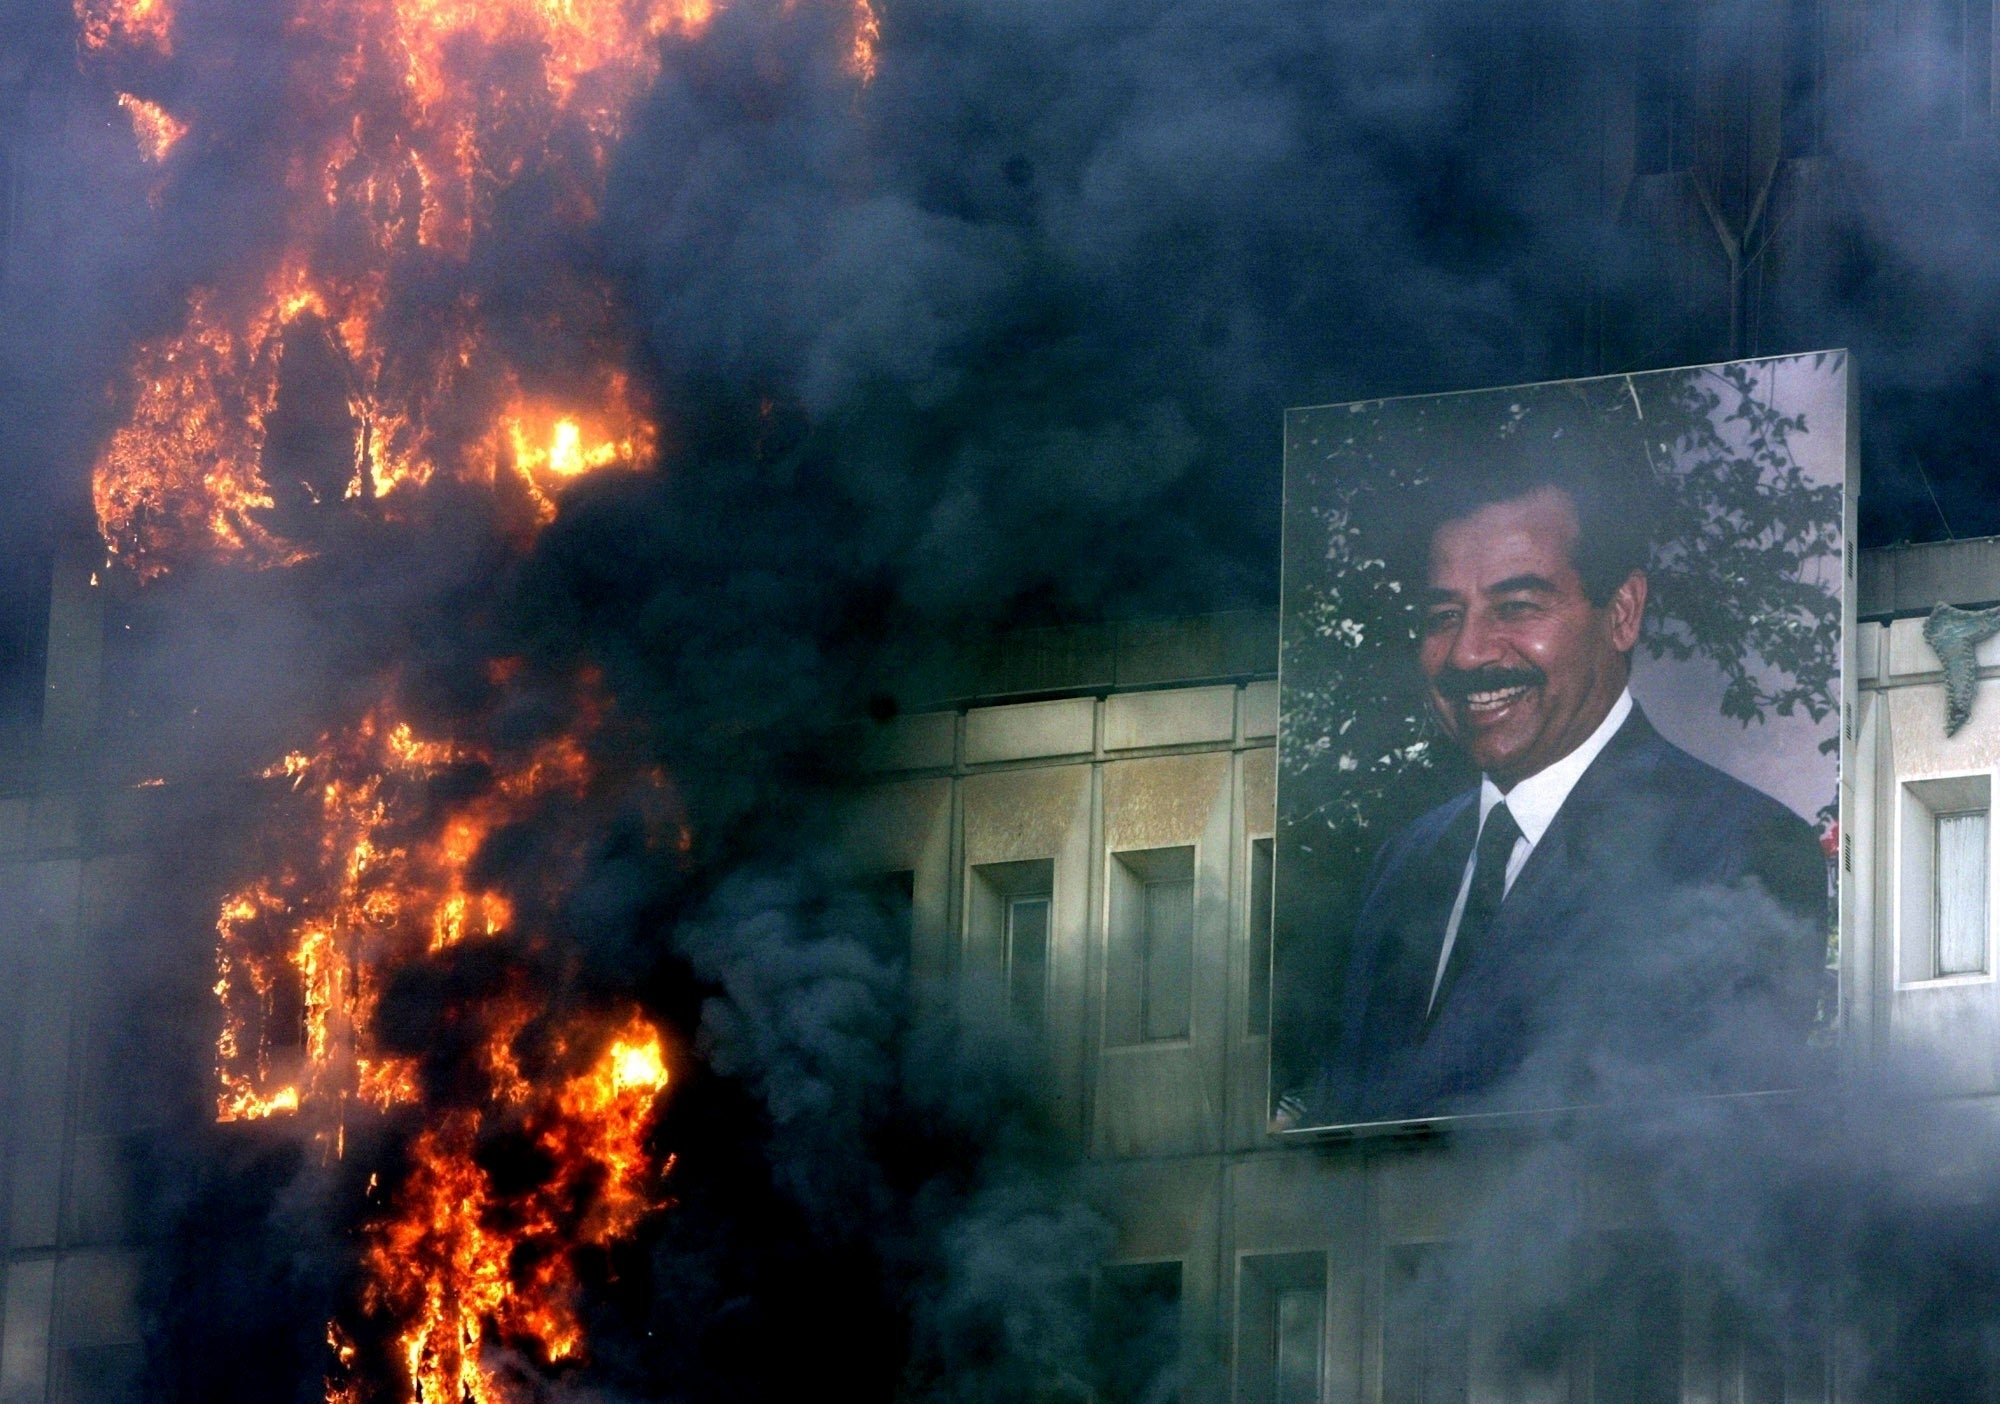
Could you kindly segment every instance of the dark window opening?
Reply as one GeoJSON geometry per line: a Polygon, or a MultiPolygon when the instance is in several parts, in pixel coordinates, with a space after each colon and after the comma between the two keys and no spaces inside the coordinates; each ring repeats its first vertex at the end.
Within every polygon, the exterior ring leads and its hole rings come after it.
{"type": "Polygon", "coordinates": [[[1469,1336],[1464,1303],[1453,1289],[1456,1254],[1453,1245],[1424,1243],[1393,1246],[1389,1251],[1385,1286],[1387,1290],[1383,1326],[1381,1398],[1384,1404],[1462,1404],[1468,1397],[1469,1336]]]}
{"type": "Polygon", "coordinates": [[[1593,1289],[1589,1293],[1589,1370],[1596,1398],[1630,1401],[1634,1404],[1674,1404],[1682,1398],[1680,1280],[1672,1245],[1650,1234],[1608,1234],[1598,1246],[1599,1261],[1593,1289]]]}
{"type": "Polygon", "coordinates": [[[1177,1404],[1181,1397],[1180,1361],[1182,1264],[1173,1262],[1109,1266],[1101,1270],[1093,1307],[1093,1347],[1091,1358],[1096,1370],[1093,1393],[1097,1404],[1177,1404]]]}

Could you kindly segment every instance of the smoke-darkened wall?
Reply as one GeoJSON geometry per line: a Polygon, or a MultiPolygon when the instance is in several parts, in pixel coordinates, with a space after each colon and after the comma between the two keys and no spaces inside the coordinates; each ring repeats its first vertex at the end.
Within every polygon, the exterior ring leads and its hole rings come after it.
{"type": "MultiPolygon", "coordinates": [[[[679,1055],[652,1149],[674,1155],[669,1209],[578,1267],[589,1364],[517,1366],[543,1397],[780,1398],[841,1373],[858,1394],[1074,1398],[1090,1383],[1087,1282],[1110,1231],[1084,1204],[1070,1147],[1039,1119],[1016,1035],[949,1017],[944,992],[912,985],[889,910],[844,871],[829,812],[845,781],[840,724],[894,708],[933,661],[1010,626],[1268,604],[1276,594],[1280,412],[1287,406],[1847,344],[1864,390],[1863,545],[2000,531],[1982,455],[1995,404],[1994,161],[1962,31],[1895,24],[1860,5],[1690,5],[1682,25],[1599,5],[881,4],[872,80],[858,72],[851,6],[740,0],[662,52],[588,201],[549,164],[493,174],[491,223],[455,257],[399,264],[381,324],[400,344],[429,345],[471,304],[512,367],[558,384],[610,347],[658,419],[656,462],[566,488],[550,525],[525,532],[520,503],[444,488],[405,516],[341,497],[355,415],[332,316],[290,332],[267,427],[272,504],[251,518],[312,555],[289,567],[206,561],[148,584],[112,573],[102,781],[180,789],[128,876],[156,896],[105,925],[146,960],[101,963],[120,1060],[162,1071],[132,1091],[133,1238],[155,1246],[146,1387],[158,1398],[322,1398],[324,1322],[353,1306],[369,1175],[398,1183],[420,1121],[392,1116],[332,1162],[279,1130],[209,1126],[214,914],[224,893],[291,852],[251,820],[293,801],[236,785],[393,693],[422,732],[476,739],[492,766],[454,769],[408,822],[413,843],[549,738],[588,730],[595,787],[522,809],[487,837],[476,870],[532,918],[512,940],[439,958],[385,993],[385,1047],[419,1061],[434,1110],[481,1074],[451,1031],[520,980],[568,1011],[636,1004],[663,1025],[679,1055]]],[[[191,292],[277,262],[292,143],[347,120],[300,98],[341,52],[310,49],[291,4],[179,0],[173,53],[108,68],[84,55],[67,5],[17,0],[0,13],[0,138],[8,235],[0,297],[0,664],[32,711],[54,544],[90,538],[90,470],[131,407],[134,349],[179,327],[191,292]],[[164,163],[142,160],[117,92],[156,102],[190,127],[164,163]]],[[[1911,1338],[1980,1336],[1983,1236],[1896,1190],[1890,1144],[1979,1158],[1983,1141],[1916,1131],[1874,1102],[1785,1134],[1704,1111],[1584,1150],[1647,1169],[1661,1223],[1697,1246],[1767,1334],[1782,1332],[1815,1278],[1854,1289],[1896,1274],[1911,1338]]],[[[1557,1250],[1569,1232],[1525,1177],[1485,1214],[1513,1257],[1453,1269],[1461,1297],[1529,1281],[1523,1329],[1573,1308],[1595,1277],[1557,1250]]],[[[496,371],[440,412],[441,437],[468,442],[505,389],[496,371]]],[[[496,1183],[545,1176],[518,1125],[479,1149],[496,1183]]],[[[353,233],[333,221],[319,246],[337,264],[353,233]]]]}

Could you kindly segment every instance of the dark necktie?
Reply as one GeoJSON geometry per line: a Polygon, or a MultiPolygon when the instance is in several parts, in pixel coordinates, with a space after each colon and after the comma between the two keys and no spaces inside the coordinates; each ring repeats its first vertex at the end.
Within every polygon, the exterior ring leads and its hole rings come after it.
{"type": "Polygon", "coordinates": [[[1446,967],[1429,1012],[1433,1018],[1442,1010],[1458,975],[1476,955],[1505,896],[1505,874],[1515,843],[1523,834],[1503,800],[1490,811],[1480,831],[1476,845],[1473,873],[1465,904],[1446,967]]]}

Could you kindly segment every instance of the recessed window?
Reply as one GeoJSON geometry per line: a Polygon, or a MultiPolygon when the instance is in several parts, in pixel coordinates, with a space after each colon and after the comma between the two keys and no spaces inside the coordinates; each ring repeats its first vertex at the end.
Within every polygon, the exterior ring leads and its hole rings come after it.
{"type": "Polygon", "coordinates": [[[1050,967],[1053,903],[1053,859],[975,865],[968,891],[967,958],[969,969],[998,983],[1011,1016],[1028,1027],[1040,1028],[1045,1018],[1050,967]]]}
{"type": "Polygon", "coordinates": [[[1991,974],[1991,777],[1984,774],[1906,781],[1901,788],[1898,925],[1899,976],[1902,983],[1991,974]]]}
{"type": "Polygon", "coordinates": [[[1239,1293],[1238,1399],[1245,1404],[1318,1404],[1322,1397],[1326,1295],[1326,1260],[1323,1253],[1250,1255],[1242,1260],[1239,1293]]]}
{"type": "Polygon", "coordinates": [[[1017,1020],[1038,1027],[1043,1020],[1046,992],[1051,894],[1043,893],[1011,897],[1006,901],[1005,960],[1010,1011],[1017,1020]]]}
{"type": "Polygon", "coordinates": [[[1457,1245],[1435,1243],[1393,1245],[1387,1250],[1382,1348],[1382,1404],[1461,1404],[1469,1398],[1469,1333],[1459,1281],[1464,1266],[1457,1245]]]}
{"type": "Polygon", "coordinates": [[[1110,866],[1110,916],[1106,973],[1106,1043],[1115,1046],[1188,1038],[1191,1020],[1194,918],[1194,848],[1179,847],[1114,853],[1110,866]]]}
{"type": "MultiPolygon", "coordinates": [[[[1569,1342],[1570,1361],[1588,1366],[1594,1399],[1628,1401],[1632,1404],[1679,1404],[1684,1399],[1680,1348],[1682,1283],[1678,1254],[1671,1239],[1647,1232],[1614,1232],[1603,1235],[1591,1246],[1595,1281],[1587,1283],[1578,1325],[1583,1338],[1569,1342]]],[[[1746,1369],[1739,1392],[1724,1396],[1754,1404],[1785,1399],[1785,1392],[1759,1393],[1759,1381],[1746,1369]]],[[[1754,1356],[1741,1363],[1754,1368],[1754,1356]]]]}
{"type": "MultiPolygon", "coordinates": [[[[1474,1264],[1491,1252],[1484,1244],[1428,1242],[1388,1246],[1384,1261],[1381,1404],[1458,1404],[1487,1399],[1522,1400],[1576,1398],[1576,1381],[1588,1381],[1580,1397],[1629,1404],[1677,1404],[1690,1394],[1701,1395],[1700,1378],[1682,1381],[1684,1278],[1672,1240],[1648,1232],[1611,1232],[1566,1245],[1566,1276],[1576,1289],[1568,1311],[1545,1315],[1530,1331],[1514,1333],[1506,1349],[1494,1351],[1498,1327],[1520,1304],[1505,1297],[1467,1290],[1483,1276],[1474,1264]]],[[[1776,1404],[1788,1395],[1760,1391],[1747,1356],[1739,1361],[1711,1360],[1706,1397],[1776,1404]]]]}

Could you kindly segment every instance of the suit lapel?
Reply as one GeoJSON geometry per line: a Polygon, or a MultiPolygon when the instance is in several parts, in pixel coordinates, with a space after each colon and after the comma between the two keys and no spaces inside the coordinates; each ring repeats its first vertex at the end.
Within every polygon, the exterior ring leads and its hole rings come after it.
{"type": "Polygon", "coordinates": [[[1418,1040],[1426,1021],[1426,1012],[1442,949],[1443,933],[1476,837],[1478,807],[1476,790],[1461,797],[1453,811],[1446,816],[1437,838],[1419,860],[1419,869],[1398,887],[1406,895],[1397,914],[1392,961],[1383,987],[1393,995],[1379,1006],[1382,1017],[1398,1030],[1394,1043],[1418,1040]]]}
{"type": "Polygon", "coordinates": [[[1622,804],[1629,804],[1635,784],[1646,767],[1648,752],[1656,734],[1636,704],[1628,718],[1578,780],[1526,862],[1498,912],[1488,952],[1498,952],[1498,959],[1519,963],[1525,955],[1524,942],[1539,942],[1549,932],[1571,926],[1557,919],[1587,902],[1594,865],[1585,855],[1592,839],[1622,804]]]}

